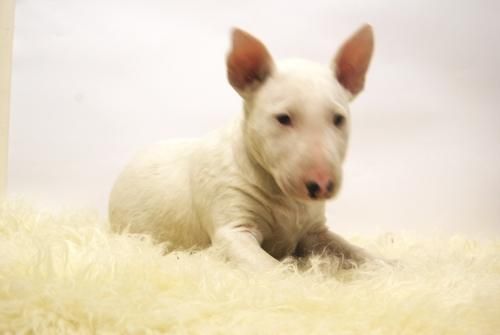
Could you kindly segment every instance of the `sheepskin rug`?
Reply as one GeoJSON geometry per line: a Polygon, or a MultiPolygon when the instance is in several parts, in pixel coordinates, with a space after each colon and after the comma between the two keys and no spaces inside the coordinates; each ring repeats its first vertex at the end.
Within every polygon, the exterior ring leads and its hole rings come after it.
{"type": "Polygon", "coordinates": [[[287,260],[281,268],[269,273],[247,273],[217,256],[215,251],[165,253],[165,246],[155,245],[145,236],[117,235],[110,233],[106,222],[95,215],[80,213],[45,213],[26,205],[11,202],[0,205],[0,334],[279,334],[500,334],[500,240],[479,241],[460,236],[420,238],[414,236],[386,234],[373,238],[353,238],[357,243],[388,258],[400,260],[396,266],[373,262],[351,270],[338,270],[335,261],[319,258],[307,261],[287,260]]]}

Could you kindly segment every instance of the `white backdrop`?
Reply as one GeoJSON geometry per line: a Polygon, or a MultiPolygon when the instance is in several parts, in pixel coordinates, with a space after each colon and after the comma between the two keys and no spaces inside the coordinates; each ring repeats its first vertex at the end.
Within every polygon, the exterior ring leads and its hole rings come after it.
{"type": "Polygon", "coordinates": [[[500,233],[500,49],[499,1],[351,1],[189,1],[17,0],[15,33],[10,150],[9,194],[28,196],[47,206],[97,208],[105,214],[109,190],[120,169],[137,149],[151,142],[172,137],[200,136],[232,119],[241,109],[239,98],[226,82],[224,60],[229,44],[229,27],[240,26],[262,39],[276,58],[301,57],[327,63],[340,43],[363,22],[372,23],[376,36],[376,49],[365,92],[352,104],[353,134],[345,169],[346,179],[340,197],[329,205],[330,224],[341,232],[361,232],[415,230],[424,233],[440,230],[484,235],[500,233]]]}

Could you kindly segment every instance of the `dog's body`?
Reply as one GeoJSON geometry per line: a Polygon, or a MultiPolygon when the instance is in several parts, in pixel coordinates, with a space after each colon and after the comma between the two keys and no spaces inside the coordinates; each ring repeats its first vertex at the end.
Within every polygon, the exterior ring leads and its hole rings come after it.
{"type": "Polygon", "coordinates": [[[333,69],[308,62],[297,60],[275,64],[263,44],[245,32],[238,30],[233,31],[233,48],[228,57],[228,79],[245,101],[245,113],[241,120],[203,140],[170,141],[153,146],[136,157],[117,180],[110,198],[110,219],[113,230],[119,231],[126,229],[132,232],[149,233],[158,241],[168,241],[173,249],[202,248],[212,245],[222,248],[228,257],[242,265],[254,269],[269,269],[285,256],[326,252],[358,263],[370,257],[364,250],[351,245],[327,229],[325,215],[325,200],[334,196],[340,187],[342,175],[341,168],[347,144],[349,127],[348,102],[362,89],[373,47],[371,27],[365,26],[345,43],[334,62],[333,69]]]}

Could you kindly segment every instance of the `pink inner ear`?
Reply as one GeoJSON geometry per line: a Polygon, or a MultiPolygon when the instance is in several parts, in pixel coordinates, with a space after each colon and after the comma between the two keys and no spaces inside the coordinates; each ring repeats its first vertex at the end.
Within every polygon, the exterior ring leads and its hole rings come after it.
{"type": "Polygon", "coordinates": [[[270,55],[263,43],[249,34],[239,29],[234,29],[232,36],[232,49],[227,58],[227,72],[229,81],[234,88],[241,91],[256,84],[264,81],[271,71],[272,64],[272,60],[270,55]]]}
{"type": "Polygon", "coordinates": [[[365,76],[368,69],[373,51],[374,44],[373,33],[372,29],[369,25],[365,25],[360,29],[348,40],[342,46],[335,59],[335,67],[337,80],[348,90],[354,95],[363,90],[365,80],[365,76]]]}

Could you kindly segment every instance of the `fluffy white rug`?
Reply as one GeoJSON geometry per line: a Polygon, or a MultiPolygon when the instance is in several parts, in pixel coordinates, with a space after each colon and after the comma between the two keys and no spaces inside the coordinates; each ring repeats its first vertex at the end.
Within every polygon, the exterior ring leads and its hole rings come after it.
{"type": "Polygon", "coordinates": [[[45,214],[26,206],[12,203],[0,206],[0,333],[71,334],[160,334],[455,334],[500,334],[500,240],[478,242],[464,237],[420,238],[388,234],[375,238],[357,238],[358,243],[387,257],[400,259],[400,264],[394,267],[377,264],[367,264],[358,269],[337,271],[333,263],[318,258],[297,268],[298,264],[292,260],[274,273],[246,273],[221,260],[213,252],[163,254],[162,247],[151,243],[148,239],[135,236],[117,236],[109,233],[106,223],[93,216],[84,214],[45,214]]]}

